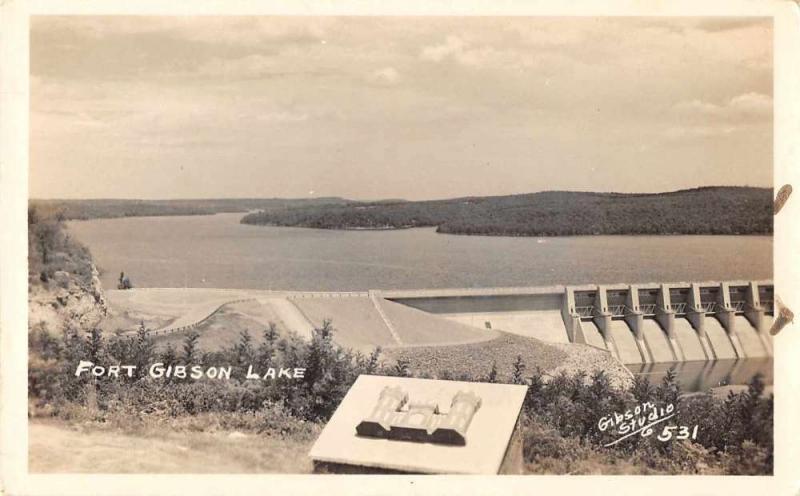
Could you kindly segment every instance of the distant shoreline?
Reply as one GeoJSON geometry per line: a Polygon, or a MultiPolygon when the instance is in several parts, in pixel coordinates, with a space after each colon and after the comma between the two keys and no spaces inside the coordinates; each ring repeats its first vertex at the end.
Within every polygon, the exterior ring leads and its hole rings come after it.
{"type": "MultiPolygon", "coordinates": [[[[529,235],[519,234],[489,233],[474,233],[446,232],[439,231],[437,226],[417,226],[372,228],[366,227],[360,228],[356,227],[348,228],[305,226],[299,225],[289,226],[274,224],[265,224],[257,225],[240,223],[243,225],[255,228],[267,227],[348,232],[373,232],[404,231],[416,229],[434,230],[437,235],[465,237],[510,238],[548,239],[561,238],[582,238],[610,236],[615,237],[642,237],[705,236],[722,237],[727,236],[772,237],[774,233],[693,233],[689,234],[677,232],[657,233],[644,233],[610,234],[606,233],[588,234],[529,235]]],[[[233,215],[241,212],[216,212],[218,213],[188,214],[135,215],[129,216],[68,219],[67,223],[78,222],[88,222],[102,220],[144,219],[148,218],[169,217],[209,217],[217,215],[233,215]]]]}
{"type": "Polygon", "coordinates": [[[554,191],[518,195],[456,198],[446,200],[361,202],[334,197],[306,199],[136,200],[30,200],[29,205],[41,215],[66,220],[84,220],[112,218],[213,215],[219,213],[241,214],[240,223],[250,225],[353,231],[384,231],[434,227],[437,233],[470,236],[531,237],[543,238],[550,237],[614,235],[769,235],[773,234],[772,189],[744,187],[704,187],[665,193],[637,194],[554,191]]]}
{"type": "Polygon", "coordinates": [[[739,236],[772,237],[773,232],[765,233],[683,233],[679,232],[614,234],[602,233],[578,234],[531,235],[506,233],[478,233],[444,232],[438,230],[438,226],[415,226],[371,228],[367,227],[324,227],[300,225],[257,224],[241,223],[245,225],[255,227],[265,227],[288,228],[330,231],[367,232],[378,231],[402,231],[414,229],[425,229],[434,230],[437,235],[468,237],[498,237],[521,238],[540,238],[544,239],[610,236],[628,237],[677,236],[739,236]]]}

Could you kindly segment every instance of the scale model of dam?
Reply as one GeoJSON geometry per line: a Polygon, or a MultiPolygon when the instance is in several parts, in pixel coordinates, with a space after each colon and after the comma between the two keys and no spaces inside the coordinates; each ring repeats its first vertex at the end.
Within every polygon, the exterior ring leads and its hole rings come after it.
{"type": "Polygon", "coordinates": [[[369,292],[386,299],[474,327],[495,329],[536,338],[544,341],[582,343],[609,351],[623,363],[630,364],[767,357],[772,356],[772,341],[768,332],[769,322],[774,313],[772,281],[730,281],[715,282],[655,284],[622,284],[536,288],[512,288],[393,291],[369,292]]]}

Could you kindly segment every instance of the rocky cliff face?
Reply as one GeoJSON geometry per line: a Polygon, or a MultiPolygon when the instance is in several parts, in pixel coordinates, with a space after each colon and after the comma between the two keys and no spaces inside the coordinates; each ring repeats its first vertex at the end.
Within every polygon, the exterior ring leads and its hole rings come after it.
{"type": "Polygon", "coordinates": [[[91,281],[87,284],[83,282],[80,277],[62,270],[58,271],[46,282],[33,282],[29,287],[28,330],[43,329],[58,336],[66,329],[71,327],[86,331],[99,324],[108,313],[108,308],[96,268],[92,263],[91,268],[91,281]]]}

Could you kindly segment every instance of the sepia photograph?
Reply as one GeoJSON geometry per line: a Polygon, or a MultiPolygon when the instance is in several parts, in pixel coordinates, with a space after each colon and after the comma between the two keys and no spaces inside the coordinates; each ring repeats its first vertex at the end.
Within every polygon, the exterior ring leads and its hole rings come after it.
{"type": "Polygon", "coordinates": [[[775,472],[775,351],[779,337],[769,332],[780,310],[774,290],[775,52],[773,17],[749,16],[33,15],[29,24],[29,141],[27,236],[27,466],[30,474],[324,474],[655,475],[772,476],[775,472]]]}

